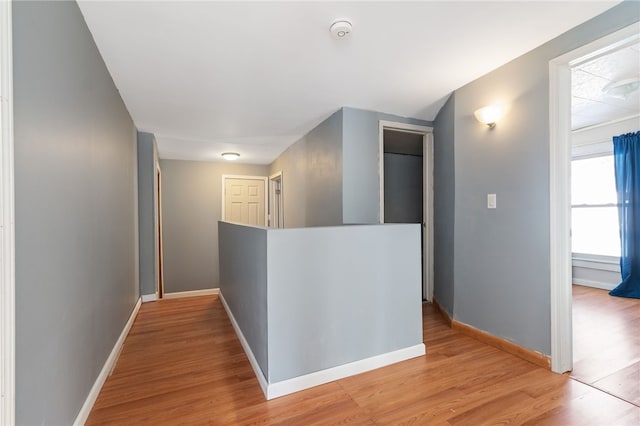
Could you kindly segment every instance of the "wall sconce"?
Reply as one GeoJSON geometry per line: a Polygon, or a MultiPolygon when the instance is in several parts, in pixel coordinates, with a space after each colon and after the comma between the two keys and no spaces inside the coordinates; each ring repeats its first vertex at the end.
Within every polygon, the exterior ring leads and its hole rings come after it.
{"type": "Polygon", "coordinates": [[[506,111],[505,107],[501,105],[491,105],[479,109],[474,112],[475,119],[481,123],[486,124],[491,130],[495,127],[497,122],[503,117],[506,111]]]}
{"type": "Polygon", "coordinates": [[[228,161],[233,161],[237,160],[240,156],[240,154],[235,152],[226,152],[221,154],[222,158],[228,161]]]}

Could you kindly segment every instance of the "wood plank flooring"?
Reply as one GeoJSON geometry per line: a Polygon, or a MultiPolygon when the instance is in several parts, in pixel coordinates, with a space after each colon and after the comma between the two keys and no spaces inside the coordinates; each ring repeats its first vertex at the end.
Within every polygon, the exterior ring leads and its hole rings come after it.
{"type": "Polygon", "coordinates": [[[607,291],[583,286],[573,285],[573,328],[574,368],[571,376],[577,380],[595,387],[634,404],[640,406],[640,300],[609,296],[607,291]]]}
{"type": "Polygon", "coordinates": [[[190,424],[228,425],[318,425],[341,424],[383,425],[394,424],[435,425],[481,425],[485,424],[546,425],[640,425],[640,408],[592,387],[571,379],[566,375],[558,375],[451,330],[430,303],[424,305],[423,322],[427,355],[266,402],[217,295],[194,298],[166,300],[144,304],[125,344],[119,362],[103,388],[88,420],[87,425],[190,424]]]}

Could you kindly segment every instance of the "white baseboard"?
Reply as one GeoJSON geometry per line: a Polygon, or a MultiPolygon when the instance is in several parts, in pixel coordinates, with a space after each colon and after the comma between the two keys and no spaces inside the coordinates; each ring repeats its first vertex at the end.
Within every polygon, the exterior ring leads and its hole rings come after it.
{"type": "Polygon", "coordinates": [[[153,294],[142,295],[141,298],[142,303],[145,303],[155,301],[157,300],[157,296],[154,292],[153,294]]]}
{"type": "Polygon", "coordinates": [[[190,291],[179,292],[169,293],[165,293],[163,296],[164,299],[170,299],[190,297],[219,294],[219,288],[215,288],[211,289],[206,289],[190,291]]]}
{"type": "Polygon", "coordinates": [[[601,289],[606,290],[612,290],[619,284],[614,284],[578,278],[572,278],[573,284],[584,286],[601,289]]]}
{"type": "Polygon", "coordinates": [[[275,383],[268,383],[259,365],[234,316],[226,302],[222,293],[220,293],[220,299],[253,369],[260,386],[267,400],[273,399],[316,386],[365,372],[413,358],[425,355],[426,349],[423,343],[406,348],[360,360],[275,383]]]}
{"type": "Polygon", "coordinates": [[[220,292],[220,299],[227,314],[238,338],[249,360],[251,366],[262,390],[266,398],[268,399],[268,383],[249,345],[242,332],[222,293],[220,292]]]}
{"type": "Polygon", "coordinates": [[[103,367],[98,376],[73,424],[75,426],[79,426],[84,425],[103,386],[106,380],[115,366],[117,360],[125,340],[130,330],[137,315],[142,302],[141,298],[139,298],[130,316],[103,367]]]}
{"type": "Polygon", "coordinates": [[[353,362],[275,383],[269,384],[267,390],[267,400],[273,399],[306,389],[358,374],[417,357],[425,355],[426,352],[425,345],[422,343],[417,345],[353,362]]]}

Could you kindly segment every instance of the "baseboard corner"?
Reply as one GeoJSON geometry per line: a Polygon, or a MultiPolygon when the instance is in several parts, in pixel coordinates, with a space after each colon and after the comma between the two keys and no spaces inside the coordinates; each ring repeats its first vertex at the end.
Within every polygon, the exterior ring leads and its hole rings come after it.
{"type": "Polygon", "coordinates": [[[453,319],[451,328],[456,330],[472,338],[515,356],[525,360],[545,369],[551,370],[551,360],[550,356],[541,353],[517,344],[508,340],[496,336],[459,321],[453,319]]]}
{"type": "Polygon", "coordinates": [[[434,297],[432,302],[434,306],[439,312],[449,327],[452,327],[452,318],[448,312],[442,307],[434,297]]]}
{"type": "Polygon", "coordinates": [[[152,293],[154,294],[146,294],[141,296],[141,299],[142,303],[152,302],[157,300],[157,296],[156,293],[152,293]]]}
{"type": "Polygon", "coordinates": [[[193,297],[219,294],[219,288],[212,288],[210,289],[205,289],[188,291],[168,293],[164,293],[163,299],[172,299],[189,297],[193,297]]]}

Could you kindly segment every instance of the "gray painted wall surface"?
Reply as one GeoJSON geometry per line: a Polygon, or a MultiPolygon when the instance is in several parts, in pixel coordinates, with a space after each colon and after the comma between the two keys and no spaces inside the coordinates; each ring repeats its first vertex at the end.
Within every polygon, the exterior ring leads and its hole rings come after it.
{"type": "Polygon", "coordinates": [[[343,185],[342,189],[343,205],[343,224],[374,224],[379,223],[380,196],[379,168],[379,121],[383,120],[427,126],[432,126],[432,122],[346,107],[343,110],[343,185]]]}
{"type": "Polygon", "coordinates": [[[221,220],[222,186],[222,174],[237,175],[268,176],[268,166],[174,160],[161,160],[160,164],[162,176],[161,189],[163,241],[163,269],[164,291],[168,293],[214,288],[219,287],[218,248],[218,227],[217,222],[221,220]]]}
{"type": "Polygon", "coordinates": [[[218,222],[218,233],[220,244],[219,256],[220,266],[220,290],[245,337],[267,381],[269,376],[267,348],[268,344],[267,323],[267,228],[252,227],[223,222],[218,222]]]}
{"type": "Polygon", "coordinates": [[[158,256],[158,249],[157,232],[158,226],[156,218],[157,194],[156,168],[157,160],[157,150],[155,138],[153,134],[138,131],[137,138],[138,166],[138,209],[139,213],[138,224],[139,233],[140,295],[150,295],[156,293],[156,280],[158,256]]]}
{"type": "Polygon", "coordinates": [[[307,159],[305,138],[304,138],[291,146],[280,155],[270,166],[270,175],[280,171],[283,173],[282,180],[282,192],[284,207],[284,226],[287,228],[306,227],[306,201],[307,193],[306,189],[307,169],[307,159]]]}
{"type": "Polygon", "coordinates": [[[16,423],[22,425],[51,424],[59,425],[72,424],[132,311],[139,296],[137,246],[137,199],[136,132],[133,123],[105,66],[75,2],[13,2],[16,243],[16,423]]]}
{"type": "Polygon", "coordinates": [[[455,203],[455,168],[454,145],[455,139],[454,128],[455,92],[450,97],[439,112],[434,123],[434,297],[440,305],[444,309],[452,316],[454,311],[454,225],[455,203]]]}
{"type": "Polygon", "coordinates": [[[384,167],[385,171],[384,190],[384,213],[385,223],[422,223],[423,211],[423,156],[384,153],[384,167]]]}
{"type": "Polygon", "coordinates": [[[286,228],[296,227],[338,225],[342,224],[342,114],[342,109],[333,114],[283,153],[270,166],[271,173],[283,171],[284,221],[286,228]]]}
{"type": "Polygon", "coordinates": [[[269,381],[273,383],[377,355],[417,345],[422,343],[420,226],[416,224],[390,225],[331,227],[299,229],[269,229],[268,234],[268,317],[269,339],[269,381]]]}
{"type": "Polygon", "coordinates": [[[625,2],[456,91],[455,96],[455,288],[454,315],[458,320],[545,354],[550,354],[549,232],[549,60],[639,20],[640,10],[637,2],[625,2]],[[511,103],[510,111],[493,131],[475,121],[473,111],[496,100],[503,99],[511,103]],[[486,193],[497,193],[497,210],[487,210],[486,193]]]}

